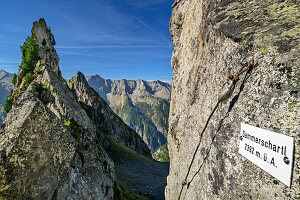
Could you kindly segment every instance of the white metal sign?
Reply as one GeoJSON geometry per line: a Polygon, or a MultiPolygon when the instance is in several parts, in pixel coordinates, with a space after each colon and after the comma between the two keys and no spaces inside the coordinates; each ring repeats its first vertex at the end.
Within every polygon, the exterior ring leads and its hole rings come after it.
{"type": "Polygon", "coordinates": [[[245,157],[250,161],[267,172],[274,177],[289,187],[291,182],[291,173],[293,161],[293,148],[294,138],[263,129],[259,128],[249,125],[241,123],[241,133],[240,138],[239,153],[245,157]]]}

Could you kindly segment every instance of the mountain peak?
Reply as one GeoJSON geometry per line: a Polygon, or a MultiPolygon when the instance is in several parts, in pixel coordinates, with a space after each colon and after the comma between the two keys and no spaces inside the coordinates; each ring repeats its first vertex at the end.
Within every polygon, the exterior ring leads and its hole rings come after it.
{"type": "Polygon", "coordinates": [[[97,79],[104,80],[100,75],[96,74],[95,77],[97,79]]]}
{"type": "Polygon", "coordinates": [[[50,25],[48,28],[44,18],[42,18],[37,21],[33,22],[33,26],[31,31],[32,35],[36,42],[39,48],[39,49],[38,53],[41,59],[45,62],[47,66],[49,66],[51,71],[53,71],[57,74],[59,74],[59,67],[58,62],[59,64],[59,58],[54,47],[55,43],[54,37],[52,33],[51,34],[50,25]]]}
{"type": "Polygon", "coordinates": [[[171,90],[170,85],[161,83],[156,81],[150,82],[140,79],[136,80],[137,81],[124,79],[108,82],[106,79],[102,80],[97,80],[97,75],[86,78],[88,83],[98,92],[100,96],[106,100],[114,111],[133,129],[142,137],[153,153],[157,148],[166,142],[166,138],[168,126],[167,122],[169,107],[170,92],[171,90]]]}
{"type": "Polygon", "coordinates": [[[44,39],[49,41],[50,43],[50,33],[47,27],[47,26],[46,22],[44,18],[42,18],[37,21],[33,22],[33,24],[31,32],[33,36],[37,43],[38,43],[42,44],[44,39]]]}
{"type": "Polygon", "coordinates": [[[79,81],[85,83],[83,84],[88,85],[88,81],[87,83],[85,76],[81,73],[83,72],[78,71],[76,75],[76,77],[79,81]]]}
{"type": "Polygon", "coordinates": [[[6,71],[2,70],[0,70],[0,79],[6,75],[8,73],[6,71]]]}

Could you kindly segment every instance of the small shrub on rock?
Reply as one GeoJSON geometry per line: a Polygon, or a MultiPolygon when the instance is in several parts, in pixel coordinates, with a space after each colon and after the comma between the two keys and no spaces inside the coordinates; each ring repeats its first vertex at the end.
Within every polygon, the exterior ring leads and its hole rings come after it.
{"type": "Polygon", "coordinates": [[[32,35],[31,37],[27,37],[26,41],[24,42],[23,46],[19,47],[21,48],[22,56],[22,61],[20,66],[19,66],[23,71],[28,72],[33,70],[36,64],[40,58],[38,54],[38,49],[35,41],[32,35]]]}
{"type": "Polygon", "coordinates": [[[55,42],[54,36],[51,31],[50,26],[49,25],[48,29],[50,33],[50,40],[52,45],[55,46],[56,44],[56,40],[55,42]]]}
{"type": "Polygon", "coordinates": [[[14,73],[12,81],[12,83],[15,87],[17,80],[17,75],[18,74],[14,73]]]}
{"type": "Polygon", "coordinates": [[[66,121],[65,119],[64,124],[72,129],[72,132],[71,133],[74,138],[75,138],[78,143],[80,143],[80,139],[82,135],[82,132],[80,131],[78,123],[73,119],[66,121]]]}
{"type": "Polygon", "coordinates": [[[7,113],[11,110],[13,101],[13,98],[10,97],[6,99],[4,107],[5,112],[7,113]]]}
{"type": "Polygon", "coordinates": [[[32,77],[31,73],[27,73],[24,78],[24,87],[27,88],[28,88],[29,84],[33,81],[33,77],[32,77]]]}
{"type": "Polygon", "coordinates": [[[40,72],[40,68],[37,66],[34,70],[34,72],[35,74],[39,74],[40,72]]]}

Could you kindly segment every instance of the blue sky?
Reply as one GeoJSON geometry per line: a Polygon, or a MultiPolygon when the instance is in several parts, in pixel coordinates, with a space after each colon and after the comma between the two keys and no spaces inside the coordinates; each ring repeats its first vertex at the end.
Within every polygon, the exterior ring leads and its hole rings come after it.
{"type": "Polygon", "coordinates": [[[166,0],[70,0],[41,1],[33,0],[11,0],[7,1],[0,1],[0,68],[10,72],[17,72],[21,59],[20,47],[31,32],[32,23],[42,17],[46,20],[48,26],[50,26],[56,41],[56,48],[60,61],[60,66],[63,76],[67,79],[75,75],[77,71],[81,71],[86,75],[91,75],[98,74],[104,78],[117,79],[137,79],[141,78],[147,80],[172,80],[172,72],[170,62],[173,49],[168,25],[171,14],[171,5],[174,1],[166,0]]]}

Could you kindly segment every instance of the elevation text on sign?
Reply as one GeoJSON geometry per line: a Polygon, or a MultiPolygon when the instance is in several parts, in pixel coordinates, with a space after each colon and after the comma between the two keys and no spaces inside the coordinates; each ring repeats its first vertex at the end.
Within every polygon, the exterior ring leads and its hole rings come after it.
{"type": "Polygon", "coordinates": [[[286,185],[290,187],[291,178],[291,174],[293,158],[293,137],[291,137],[273,132],[245,124],[241,123],[241,133],[240,138],[239,153],[245,157],[250,161],[270,174],[286,185]]]}

